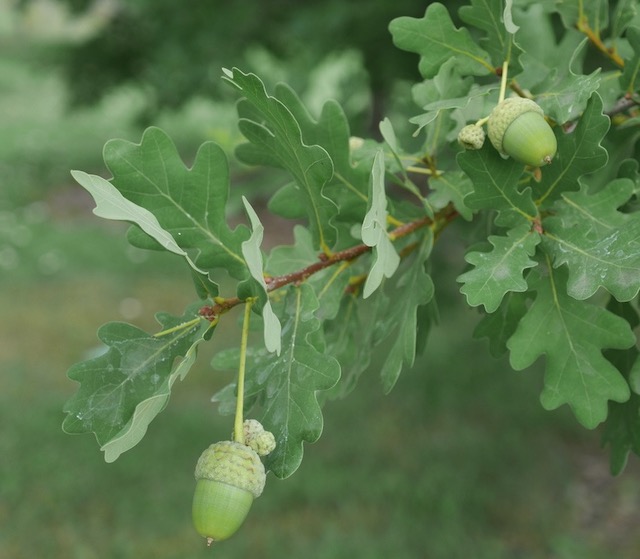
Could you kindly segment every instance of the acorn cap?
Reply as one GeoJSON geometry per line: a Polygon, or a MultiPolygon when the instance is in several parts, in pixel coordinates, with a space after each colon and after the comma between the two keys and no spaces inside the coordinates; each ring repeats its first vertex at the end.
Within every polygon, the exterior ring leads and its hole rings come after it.
{"type": "Polygon", "coordinates": [[[252,493],[255,499],[261,495],[266,481],[266,472],[258,454],[248,446],[234,441],[220,441],[209,446],[201,455],[197,462],[194,475],[197,480],[204,479],[225,483],[252,493]]]}
{"type": "Polygon", "coordinates": [[[544,117],[544,113],[541,107],[531,99],[516,97],[511,97],[504,100],[495,107],[491,113],[487,125],[488,137],[493,145],[501,154],[506,155],[503,149],[503,138],[506,131],[509,126],[517,117],[526,112],[535,112],[544,117]]]}

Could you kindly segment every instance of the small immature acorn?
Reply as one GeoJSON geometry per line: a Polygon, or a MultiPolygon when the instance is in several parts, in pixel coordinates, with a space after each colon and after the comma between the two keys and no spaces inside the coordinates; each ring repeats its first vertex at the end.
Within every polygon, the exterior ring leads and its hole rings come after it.
{"type": "Polygon", "coordinates": [[[265,469],[257,453],[244,444],[232,441],[221,441],[211,445],[200,456],[195,469],[195,477],[197,481],[193,502],[192,511],[193,522],[197,532],[207,539],[207,545],[229,538],[236,532],[246,517],[254,499],[261,495],[266,481],[265,469]]]}
{"type": "Polygon", "coordinates": [[[517,161],[533,167],[539,167],[550,163],[557,151],[557,143],[554,133],[544,117],[544,113],[540,106],[530,99],[514,97],[505,99],[495,107],[489,117],[487,124],[489,138],[494,147],[503,155],[510,156],[517,161]]]}
{"type": "Polygon", "coordinates": [[[477,150],[483,147],[485,139],[485,133],[483,128],[476,124],[470,124],[461,129],[457,137],[459,144],[467,150],[477,150]]]}
{"type": "Polygon", "coordinates": [[[254,419],[248,419],[243,422],[244,443],[261,456],[265,456],[272,452],[275,448],[276,444],[274,435],[270,432],[265,430],[261,423],[254,419]]]}

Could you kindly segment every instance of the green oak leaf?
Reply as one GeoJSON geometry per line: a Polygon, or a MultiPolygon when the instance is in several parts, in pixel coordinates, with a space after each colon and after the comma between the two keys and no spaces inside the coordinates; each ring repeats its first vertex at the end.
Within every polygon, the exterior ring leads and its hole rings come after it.
{"type": "Polygon", "coordinates": [[[429,179],[429,186],[433,191],[429,196],[430,205],[437,210],[444,208],[448,203],[452,203],[457,212],[467,221],[471,221],[473,216],[472,210],[465,204],[465,199],[473,190],[473,184],[467,175],[460,171],[450,171],[429,179]]]}
{"type": "Polygon", "coordinates": [[[633,50],[633,55],[626,59],[623,73],[620,77],[620,86],[625,89],[628,94],[633,94],[640,86],[640,27],[628,27],[626,35],[633,50]]]}
{"type": "Polygon", "coordinates": [[[380,150],[375,157],[371,174],[368,210],[361,227],[361,233],[364,244],[373,248],[374,260],[372,267],[369,272],[363,290],[363,297],[367,299],[382,283],[383,279],[392,277],[400,263],[400,259],[386,230],[387,224],[387,198],[385,193],[384,178],[385,173],[384,154],[380,150]]]}
{"type": "MultiPolygon", "coordinates": [[[[280,314],[282,322],[282,353],[278,355],[261,350],[254,350],[248,355],[245,385],[245,398],[250,402],[259,402],[263,411],[261,421],[266,428],[275,434],[277,447],[266,459],[265,464],[278,478],[285,478],[294,473],[301,463],[303,454],[303,442],[315,442],[321,435],[323,424],[321,409],[318,400],[319,392],[332,388],[340,379],[340,365],[332,356],[327,354],[318,345],[321,338],[320,321],[314,316],[319,302],[310,284],[303,283],[297,287],[290,288],[285,297],[280,314]]],[[[214,396],[215,401],[223,401],[229,396],[230,388],[214,396]]],[[[223,361],[223,365],[233,365],[234,361],[230,358],[223,361]]]]}
{"type": "MultiPolygon", "coordinates": [[[[505,4],[504,0],[471,0],[469,5],[461,7],[459,11],[460,18],[466,23],[484,31],[485,36],[480,39],[480,44],[490,55],[494,66],[499,67],[510,53],[510,44],[512,35],[518,31],[518,27],[514,24],[511,14],[512,6],[509,0],[505,4]]],[[[511,52],[512,59],[517,60],[518,53],[511,52]]]]}
{"type": "Polygon", "coordinates": [[[602,100],[598,94],[594,93],[591,97],[583,114],[573,132],[569,134],[563,134],[556,131],[558,146],[557,154],[552,163],[544,168],[541,181],[536,187],[536,192],[540,194],[535,203],[546,208],[566,191],[574,191],[580,189],[579,179],[583,176],[597,170],[606,164],[608,158],[607,152],[600,144],[609,129],[610,122],[608,117],[602,113],[603,107],[602,100]]]}
{"type": "MultiPolygon", "coordinates": [[[[419,200],[427,216],[433,219],[434,213],[428,202],[414,182],[410,179],[406,169],[407,164],[402,160],[415,159],[414,155],[406,155],[401,148],[392,124],[389,118],[385,117],[379,124],[379,129],[387,148],[382,152],[387,154],[386,172],[392,181],[409,192],[419,200]]],[[[406,204],[398,203],[393,210],[397,211],[401,208],[407,209],[406,204]]],[[[375,157],[383,150],[380,147],[375,154],[372,168],[375,169],[375,157]]],[[[369,197],[367,211],[371,212],[371,201],[369,197]]],[[[371,181],[368,190],[371,196],[371,181]]],[[[382,161],[384,165],[384,157],[382,161]]]]}
{"type": "Polygon", "coordinates": [[[568,1],[556,2],[556,8],[561,17],[565,28],[570,29],[576,28],[582,18],[591,28],[597,32],[606,29],[608,25],[608,2],[601,0],[581,0],[579,1],[568,1]]]}
{"type": "MultiPolygon", "coordinates": [[[[267,260],[266,269],[269,274],[275,276],[281,276],[297,272],[318,263],[318,257],[317,252],[314,248],[311,234],[308,229],[297,224],[294,228],[294,242],[291,246],[285,245],[278,246],[272,249],[267,260]]],[[[319,306],[315,316],[321,320],[333,319],[338,312],[343,294],[348,285],[350,277],[350,264],[346,262],[337,266],[330,266],[310,276],[306,281],[313,286],[319,300],[319,306]]]]}
{"type": "MultiPolygon", "coordinates": [[[[619,475],[625,467],[630,451],[640,456],[640,382],[640,353],[635,345],[625,350],[608,350],[604,355],[627,377],[631,390],[631,396],[628,401],[621,403],[609,402],[609,414],[603,430],[602,441],[604,445],[610,445],[610,468],[613,475],[619,475]]],[[[607,305],[607,309],[626,320],[632,329],[636,329],[640,323],[640,318],[632,303],[621,303],[612,298],[607,305]]]]}
{"type": "MultiPolygon", "coordinates": [[[[584,36],[578,32],[564,33],[557,41],[553,21],[540,3],[535,2],[525,11],[519,12],[518,17],[520,28],[517,34],[518,43],[525,51],[519,58],[526,71],[518,74],[516,79],[521,87],[533,92],[545,93],[545,89],[539,85],[560,80],[569,73],[572,65],[577,63],[585,53],[584,44],[584,36]]],[[[577,73],[581,73],[580,69],[575,69],[577,73]]]]}
{"type": "Polygon", "coordinates": [[[522,192],[518,190],[518,183],[522,175],[524,166],[510,158],[506,159],[502,158],[489,142],[486,142],[481,150],[468,150],[461,153],[456,157],[460,166],[473,183],[474,190],[464,198],[464,204],[471,210],[493,209],[500,213],[497,223],[501,225],[516,225],[524,220],[529,224],[537,215],[537,209],[532,199],[531,189],[527,187],[522,192]]]}
{"type": "MultiPolygon", "coordinates": [[[[584,55],[589,40],[585,38],[576,48],[566,67],[560,66],[554,61],[548,69],[546,79],[536,85],[536,102],[542,107],[546,116],[552,118],[556,123],[563,124],[578,117],[583,113],[592,94],[599,89],[601,81],[600,69],[596,69],[590,75],[583,75],[581,59],[584,55]]],[[[528,60],[525,56],[522,63],[527,64],[528,60]]]]}
{"type": "Polygon", "coordinates": [[[229,190],[229,173],[226,155],[218,145],[212,142],[206,142],[199,148],[192,167],[188,169],[181,160],[173,143],[163,131],[157,128],[149,128],[144,133],[140,144],[117,139],[107,142],[104,148],[105,163],[113,175],[112,182],[124,197],[154,214],[162,228],[172,235],[178,245],[189,254],[197,267],[210,273],[214,268],[224,268],[235,277],[241,279],[247,276],[246,265],[241,253],[241,243],[249,236],[246,227],[240,226],[233,230],[227,225],[225,211],[229,190]]]}
{"type": "Polygon", "coordinates": [[[489,54],[477,45],[466,28],[456,29],[446,7],[436,1],[429,5],[423,18],[402,17],[394,19],[390,24],[389,28],[395,45],[400,49],[420,54],[419,70],[424,78],[432,78],[437,74],[441,66],[451,58],[455,59],[459,74],[464,75],[482,76],[493,73],[494,69],[489,54]]]}
{"type": "Polygon", "coordinates": [[[165,313],[158,313],[157,318],[163,329],[163,333],[152,335],[130,324],[117,322],[108,323],[99,329],[98,338],[109,348],[104,354],[72,366],[68,372],[69,378],[80,383],[78,390],[65,404],[64,410],[67,414],[62,427],[68,433],[94,433],[107,462],[115,461],[122,453],[136,445],[144,436],[149,424],[168,402],[172,386],[176,379],[184,379],[195,359],[197,346],[204,338],[211,326],[207,321],[198,317],[197,311],[200,304],[188,308],[182,317],[175,317],[165,313]],[[176,358],[182,358],[181,362],[174,367],[176,358]]]}
{"type": "MultiPolygon", "coordinates": [[[[327,346],[327,353],[335,357],[340,363],[342,374],[339,382],[324,394],[328,400],[341,398],[349,394],[355,387],[360,377],[369,367],[372,359],[371,342],[374,329],[369,327],[370,313],[369,300],[365,306],[363,300],[351,294],[340,299],[341,303],[339,310],[334,319],[327,321],[323,324],[327,346]]],[[[376,311],[375,300],[373,314],[377,314],[376,311]]]]}
{"type": "Polygon", "coordinates": [[[640,161],[632,159],[627,159],[621,163],[618,172],[618,176],[621,178],[627,178],[634,183],[634,189],[633,194],[635,198],[640,197],[640,161]]]}
{"type": "MultiPolygon", "coordinates": [[[[294,241],[292,245],[280,245],[273,248],[270,252],[266,265],[266,269],[270,276],[279,276],[294,273],[307,267],[318,260],[318,255],[313,245],[313,241],[311,233],[307,228],[301,225],[296,225],[293,230],[294,236],[294,241]]],[[[315,275],[306,280],[311,282],[315,275]]]]}
{"type": "Polygon", "coordinates": [[[432,301],[435,291],[433,282],[425,267],[425,263],[429,256],[433,245],[433,237],[428,233],[404,266],[396,273],[397,281],[389,289],[393,291],[390,296],[380,290],[376,292],[374,304],[378,306],[379,311],[374,314],[375,318],[374,346],[386,339],[392,340],[388,353],[380,372],[384,393],[389,393],[394,386],[404,366],[409,367],[414,365],[417,348],[418,310],[432,301]]]}
{"type": "Polygon", "coordinates": [[[479,321],[472,335],[476,338],[487,337],[489,342],[489,350],[492,356],[496,358],[502,357],[508,350],[506,343],[515,331],[521,319],[527,311],[526,303],[527,297],[527,293],[508,292],[503,299],[497,310],[491,314],[487,314],[479,321]]]}
{"type": "MultiPolygon", "coordinates": [[[[464,77],[459,74],[454,58],[444,63],[440,68],[436,76],[432,79],[428,79],[416,85],[411,89],[414,100],[425,112],[409,120],[419,126],[413,135],[417,135],[421,129],[430,124],[435,120],[445,115],[444,111],[451,109],[464,108],[470,103],[472,98],[469,93],[474,83],[473,77],[469,76],[464,77]]],[[[486,95],[491,89],[487,87],[481,87],[474,95],[486,95]]]]}
{"type": "Polygon", "coordinates": [[[590,195],[585,187],[574,193],[564,193],[555,206],[551,216],[543,220],[545,250],[553,259],[554,268],[567,264],[568,274],[567,292],[576,299],[588,299],[602,286],[619,301],[630,301],[640,292],[640,213],[623,213],[617,210],[628,202],[634,191],[634,183],[629,179],[615,179],[605,189],[590,195]]]}
{"type": "MultiPolygon", "coordinates": [[[[517,39],[518,43],[532,61],[538,61],[541,63],[546,63],[559,53],[552,21],[546,12],[544,6],[539,2],[533,2],[526,9],[517,11],[517,21],[520,27],[517,33],[517,39]]],[[[526,64],[523,61],[523,66],[528,69],[526,73],[518,77],[518,82],[521,83],[523,79],[529,78],[529,73],[530,63],[526,64]]],[[[527,83],[526,87],[530,87],[530,83],[527,83]]]]}
{"type": "Polygon", "coordinates": [[[239,126],[242,133],[250,142],[237,147],[237,156],[246,163],[268,165],[284,168],[290,172],[305,201],[305,209],[316,246],[328,253],[336,242],[337,235],[335,227],[331,223],[338,212],[336,204],[323,193],[324,187],[331,179],[334,173],[332,160],[326,150],[318,145],[307,145],[303,140],[300,126],[291,112],[280,100],[267,94],[263,83],[255,74],[246,74],[235,68],[231,71],[226,71],[225,79],[241,91],[244,97],[238,102],[239,126]]]}
{"type": "Polygon", "coordinates": [[[81,171],[71,171],[73,178],[90,193],[96,203],[93,213],[98,216],[106,219],[124,221],[134,223],[166,250],[182,256],[187,260],[198,276],[205,273],[198,268],[188,254],[179,245],[171,234],[161,227],[155,215],[147,209],[136,204],[125,198],[113,184],[101,177],[94,175],[90,175],[81,171]]]}
{"type": "Polygon", "coordinates": [[[546,355],[546,369],[541,401],[544,408],[548,410],[555,409],[564,404],[568,404],[581,424],[588,428],[594,428],[607,418],[607,401],[623,402],[629,398],[629,387],[623,376],[603,355],[602,351],[607,348],[624,349],[632,346],[635,342],[635,337],[627,321],[603,308],[581,301],[577,301],[566,294],[566,271],[562,268],[550,271],[548,276],[529,277],[530,288],[538,293],[535,300],[507,343],[510,353],[510,364],[516,370],[521,370],[531,365],[542,355],[546,355]]]}
{"type": "Polygon", "coordinates": [[[466,296],[469,306],[483,305],[487,313],[493,313],[500,305],[505,295],[509,292],[523,292],[527,290],[527,282],[523,276],[523,271],[538,264],[529,258],[534,255],[536,247],[540,240],[540,235],[531,229],[529,225],[525,223],[507,232],[507,236],[489,236],[488,240],[493,245],[493,249],[488,252],[471,251],[465,256],[465,260],[475,267],[471,270],[466,272],[458,277],[457,281],[463,283],[461,291],[466,296]]]}
{"type": "MultiPolygon", "coordinates": [[[[317,120],[312,117],[296,93],[286,84],[277,84],[274,95],[291,111],[301,128],[303,140],[307,145],[318,145],[323,147],[330,156],[334,166],[334,173],[322,193],[333,200],[340,211],[335,221],[361,222],[366,211],[368,185],[371,169],[372,157],[362,161],[354,161],[351,156],[350,140],[351,136],[348,120],[342,108],[336,101],[330,100],[325,103],[317,120]]],[[[287,188],[287,196],[291,189],[287,188]]]]}
{"type": "Polygon", "coordinates": [[[640,7],[638,4],[637,0],[618,0],[612,15],[611,28],[611,34],[612,38],[618,38],[622,36],[627,28],[631,25],[640,23],[640,7]]]}
{"type": "Polygon", "coordinates": [[[243,195],[243,203],[251,224],[252,232],[251,237],[242,243],[242,252],[247,264],[249,271],[259,290],[258,306],[262,315],[265,346],[269,352],[281,353],[281,325],[271,306],[263,271],[263,261],[260,247],[263,239],[264,228],[255,211],[243,195]]]}
{"type": "Polygon", "coordinates": [[[619,475],[625,469],[630,451],[640,456],[640,396],[632,393],[629,400],[623,403],[611,402],[609,408],[609,414],[603,430],[602,442],[603,446],[610,446],[610,470],[613,475],[619,475]]]}

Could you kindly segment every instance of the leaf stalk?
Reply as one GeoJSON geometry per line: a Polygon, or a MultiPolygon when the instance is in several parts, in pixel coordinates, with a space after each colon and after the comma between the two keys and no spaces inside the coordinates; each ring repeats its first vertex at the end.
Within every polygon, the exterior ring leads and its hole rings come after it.
{"type": "Polygon", "coordinates": [[[249,298],[245,300],[245,306],[242,330],[240,350],[240,361],[238,370],[237,393],[234,427],[234,441],[244,444],[244,431],[243,426],[244,420],[243,416],[244,400],[244,385],[246,365],[246,356],[247,350],[251,308],[255,300],[254,298],[249,298]]]}

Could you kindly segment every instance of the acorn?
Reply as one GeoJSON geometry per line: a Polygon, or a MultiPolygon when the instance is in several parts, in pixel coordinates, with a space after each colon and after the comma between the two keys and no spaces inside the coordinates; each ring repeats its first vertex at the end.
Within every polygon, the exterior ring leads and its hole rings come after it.
{"type": "Polygon", "coordinates": [[[192,509],[192,517],[196,531],[206,539],[209,546],[214,542],[225,540],[233,535],[239,528],[245,519],[255,498],[261,496],[266,480],[265,469],[257,453],[245,444],[233,441],[220,441],[209,446],[202,454],[198,460],[195,470],[196,485],[192,509]]]}
{"type": "Polygon", "coordinates": [[[530,99],[514,97],[505,99],[495,107],[490,115],[487,123],[488,137],[495,148],[504,156],[510,156],[518,162],[535,167],[539,167],[550,163],[557,152],[557,141],[552,129],[544,118],[544,113],[540,106],[530,99]]]}
{"type": "Polygon", "coordinates": [[[485,133],[483,128],[477,124],[470,124],[463,127],[460,131],[457,138],[460,145],[467,150],[478,150],[483,147],[485,139],[485,133]]]}

